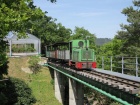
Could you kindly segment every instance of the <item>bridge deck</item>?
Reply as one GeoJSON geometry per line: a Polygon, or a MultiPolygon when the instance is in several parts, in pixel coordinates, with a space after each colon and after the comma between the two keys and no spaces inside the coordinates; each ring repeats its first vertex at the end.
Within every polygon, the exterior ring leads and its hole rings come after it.
{"type": "MultiPolygon", "coordinates": [[[[129,80],[123,80],[125,79],[124,77],[126,76],[122,75],[120,78],[120,73],[114,73],[110,71],[100,70],[102,69],[96,69],[92,71],[82,70],[84,71],[77,71],[73,69],[65,67],[65,66],[52,62],[48,62],[48,66],[53,69],[54,69],[67,76],[70,78],[72,78],[77,81],[99,92],[100,92],[105,95],[115,100],[122,100],[123,102],[127,102],[126,101],[131,104],[134,104],[139,103],[140,98],[136,95],[139,91],[139,86],[140,82],[136,81],[137,82],[132,82],[136,79],[134,79],[131,81],[129,81],[131,79],[127,77],[129,80]],[[117,99],[114,99],[115,98],[117,99]]],[[[123,105],[127,105],[129,104],[125,104],[123,105]]],[[[131,75],[130,77],[132,77],[131,75]]]]}
{"type": "Polygon", "coordinates": [[[107,70],[104,70],[96,68],[97,69],[91,69],[97,71],[97,72],[101,72],[102,73],[116,76],[122,78],[134,81],[139,82],[140,82],[140,77],[137,77],[129,75],[119,73],[107,70]]]}

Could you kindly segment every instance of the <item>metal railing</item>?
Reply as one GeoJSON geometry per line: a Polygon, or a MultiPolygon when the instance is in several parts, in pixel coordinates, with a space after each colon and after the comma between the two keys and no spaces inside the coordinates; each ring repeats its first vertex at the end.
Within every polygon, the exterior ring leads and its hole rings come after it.
{"type": "Polygon", "coordinates": [[[140,64],[140,57],[126,57],[120,56],[122,57],[114,56],[96,56],[97,68],[102,68],[104,70],[108,70],[116,72],[119,72],[123,74],[133,75],[137,77],[138,77],[140,76],[139,72],[140,64]]]}

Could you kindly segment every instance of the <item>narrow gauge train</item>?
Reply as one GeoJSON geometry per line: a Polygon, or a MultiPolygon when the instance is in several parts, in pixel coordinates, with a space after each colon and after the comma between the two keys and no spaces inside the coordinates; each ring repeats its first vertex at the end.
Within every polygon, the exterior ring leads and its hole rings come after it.
{"type": "Polygon", "coordinates": [[[46,46],[46,56],[48,59],[48,61],[51,61],[59,63],[66,64],[71,67],[73,67],[79,70],[83,69],[96,68],[95,55],[94,50],[89,48],[89,40],[73,40],[69,42],[66,42],[57,43],[50,45],[46,46]]]}

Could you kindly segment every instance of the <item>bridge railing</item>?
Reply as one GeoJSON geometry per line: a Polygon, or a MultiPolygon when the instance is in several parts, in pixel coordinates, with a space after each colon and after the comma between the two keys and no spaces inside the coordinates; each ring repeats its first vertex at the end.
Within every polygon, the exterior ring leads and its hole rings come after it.
{"type": "Polygon", "coordinates": [[[139,70],[140,68],[140,57],[126,57],[120,56],[122,57],[116,56],[96,56],[97,68],[102,68],[104,70],[108,70],[121,73],[124,74],[133,75],[137,77],[140,76],[139,70]]]}

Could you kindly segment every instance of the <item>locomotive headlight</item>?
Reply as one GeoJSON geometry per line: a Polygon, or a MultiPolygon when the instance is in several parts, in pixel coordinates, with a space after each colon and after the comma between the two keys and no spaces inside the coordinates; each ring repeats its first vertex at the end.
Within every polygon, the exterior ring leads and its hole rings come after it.
{"type": "Polygon", "coordinates": [[[79,41],[78,43],[79,47],[83,47],[84,45],[83,41],[79,41]]]}

